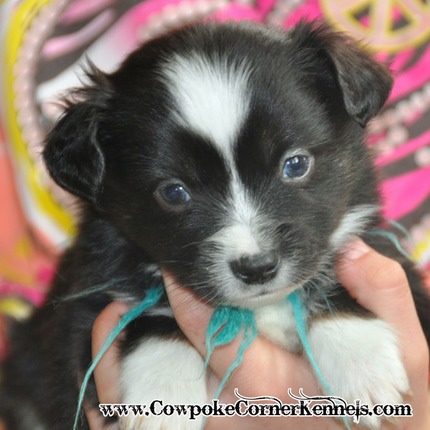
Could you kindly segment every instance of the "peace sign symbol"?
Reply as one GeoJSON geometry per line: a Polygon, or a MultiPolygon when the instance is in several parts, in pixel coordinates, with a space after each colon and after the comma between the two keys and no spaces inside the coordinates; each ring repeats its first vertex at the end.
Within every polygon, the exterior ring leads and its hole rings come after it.
{"type": "Polygon", "coordinates": [[[430,0],[320,0],[320,4],[326,19],[339,29],[353,34],[358,39],[372,44],[369,48],[393,54],[405,49],[418,46],[430,38],[430,0]]]}

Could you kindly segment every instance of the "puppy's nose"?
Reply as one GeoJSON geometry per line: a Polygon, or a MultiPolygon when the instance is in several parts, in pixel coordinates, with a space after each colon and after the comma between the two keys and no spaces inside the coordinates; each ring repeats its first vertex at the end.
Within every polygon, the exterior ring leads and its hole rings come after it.
{"type": "Polygon", "coordinates": [[[277,254],[273,251],[269,252],[252,255],[245,255],[236,260],[230,262],[231,269],[235,277],[248,284],[264,283],[274,278],[278,270],[279,260],[277,254]]]}

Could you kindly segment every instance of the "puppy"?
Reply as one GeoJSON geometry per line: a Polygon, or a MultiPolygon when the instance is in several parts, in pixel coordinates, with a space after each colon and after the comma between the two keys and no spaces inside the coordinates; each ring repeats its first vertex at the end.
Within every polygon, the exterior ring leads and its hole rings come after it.
{"type": "MultiPolygon", "coordinates": [[[[392,81],[386,69],[371,59],[350,40],[325,28],[302,23],[287,33],[248,24],[209,24],[192,26],[151,41],[130,55],[116,72],[108,75],[95,70],[90,73],[91,85],[79,91],[47,139],[43,155],[50,174],[61,187],[82,199],[82,214],[77,237],[61,261],[50,297],[31,319],[14,330],[10,354],[3,367],[1,410],[9,430],[59,430],[72,429],[80,385],[91,360],[91,328],[96,317],[112,300],[121,299],[133,306],[141,301],[150,288],[162,282],[160,267],[170,271],[181,283],[215,306],[224,305],[254,308],[260,334],[293,351],[301,352],[291,308],[284,298],[297,289],[305,305],[309,340],[314,356],[333,393],[350,402],[360,398],[363,403],[399,403],[410,387],[393,330],[354,302],[338,282],[333,268],[337,253],[345,242],[379,226],[379,204],[372,162],[363,142],[364,126],[379,111],[389,95],[392,81]],[[103,291],[71,300],[60,300],[98,285],[107,285],[103,291]]],[[[156,398],[172,404],[201,404],[209,401],[200,356],[189,344],[177,326],[165,297],[127,329],[121,352],[121,382],[123,403],[148,404],[156,398]]],[[[120,417],[121,429],[199,429],[202,422],[176,417],[120,417]]],[[[419,275],[407,270],[424,329],[429,333],[428,300],[419,286],[419,275]]],[[[86,392],[86,403],[97,408],[98,402],[93,381],[86,392]]],[[[373,417],[364,423],[377,428],[381,421],[373,417]]],[[[80,429],[89,429],[82,415],[80,429]]]]}

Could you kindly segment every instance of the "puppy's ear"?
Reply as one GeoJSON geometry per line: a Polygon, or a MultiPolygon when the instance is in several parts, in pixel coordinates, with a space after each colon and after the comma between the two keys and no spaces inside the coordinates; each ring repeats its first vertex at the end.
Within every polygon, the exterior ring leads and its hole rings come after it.
{"type": "Polygon", "coordinates": [[[375,61],[351,39],[344,34],[331,31],[327,25],[319,25],[302,23],[293,31],[292,36],[303,49],[309,53],[310,48],[319,54],[324,53],[332,63],[332,73],[334,73],[341,90],[345,107],[350,116],[364,128],[369,120],[377,114],[388,98],[393,82],[391,75],[385,66],[375,61]]]}
{"type": "MultiPolygon", "coordinates": [[[[67,109],[48,136],[43,153],[43,157],[48,170],[53,179],[62,187],[68,191],[90,202],[95,202],[101,187],[104,174],[105,164],[104,157],[97,138],[100,119],[102,115],[103,105],[102,99],[106,97],[106,91],[98,86],[99,82],[95,82],[94,86],[78,91],[78,97],[85,99],[74,104],[70,103],[67,109]]],[[[95,78],[91,76],[93,83],[95,78]]]]}

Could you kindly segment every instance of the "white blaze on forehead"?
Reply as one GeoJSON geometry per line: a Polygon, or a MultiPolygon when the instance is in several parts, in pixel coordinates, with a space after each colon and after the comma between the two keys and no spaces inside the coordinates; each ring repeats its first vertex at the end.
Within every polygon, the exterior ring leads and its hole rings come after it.
{"type": "Polygon", "coordinates": [[[251,225],[258,214],[250,199],[249,193],[239,178],[236,171],[232,170],[232,177],[230,187],[230,198],[228,201],[228,209],[230,221],[236,224],[246,226],[248,231],[251,232],[251,225]]]}
{"type": "Polygon", "coordinates": [[[170,91],[174,98],[177,110],[176,114],[180,122],[205,137],[210,139],[221,151],[227,160],[231,161],[233,157],[233,149],[235,140],[248,113],[250,101],[247,86],[249,74],[249,67],[242,63],[230,66],[225,59],[211,60],[203,55],[191,54],[186,57],[178,55],[169,60],[165,65],[163,72],[170,91]]]}
{"type": "Polygon", "coordinates": [[[231,259],[238,258],[243,255],[250,255],[259,254],[263,248],[270,249],[270,246],[263,237],[260,226],[261,215],[255,203],[243,184],[238,177],[237,172],[233,170],[230,185],[230,195],[225,202],[226,220],[226,224],[223,228],[207,240],[214,243],[223,250],[226,256],[231,259]]]}
{"type": "Polygon", "coordinates": [[[237,246],[237,251],[256,253],[260,250],[250,226],[256,215],[256,211],[248,196],[248,193],[239,177],[234,159],[234,149],[238,134],[249,112],[250,98],[248,83],[251,68],[243,62],[234,64],[230,64],[223,58],[211,59],[202,55],[190,54],[186,57],[177,55],[164,64],[163,75],[175,102],[175,115],[180,124],[192,130],[210,141],[221,153],[229,168],[231,176],[230,199],[228,208],[230,221],[235,226],[227,229],[229,237],[223,236],[223,241],[231,243],[230,248],[237,246]]]}

